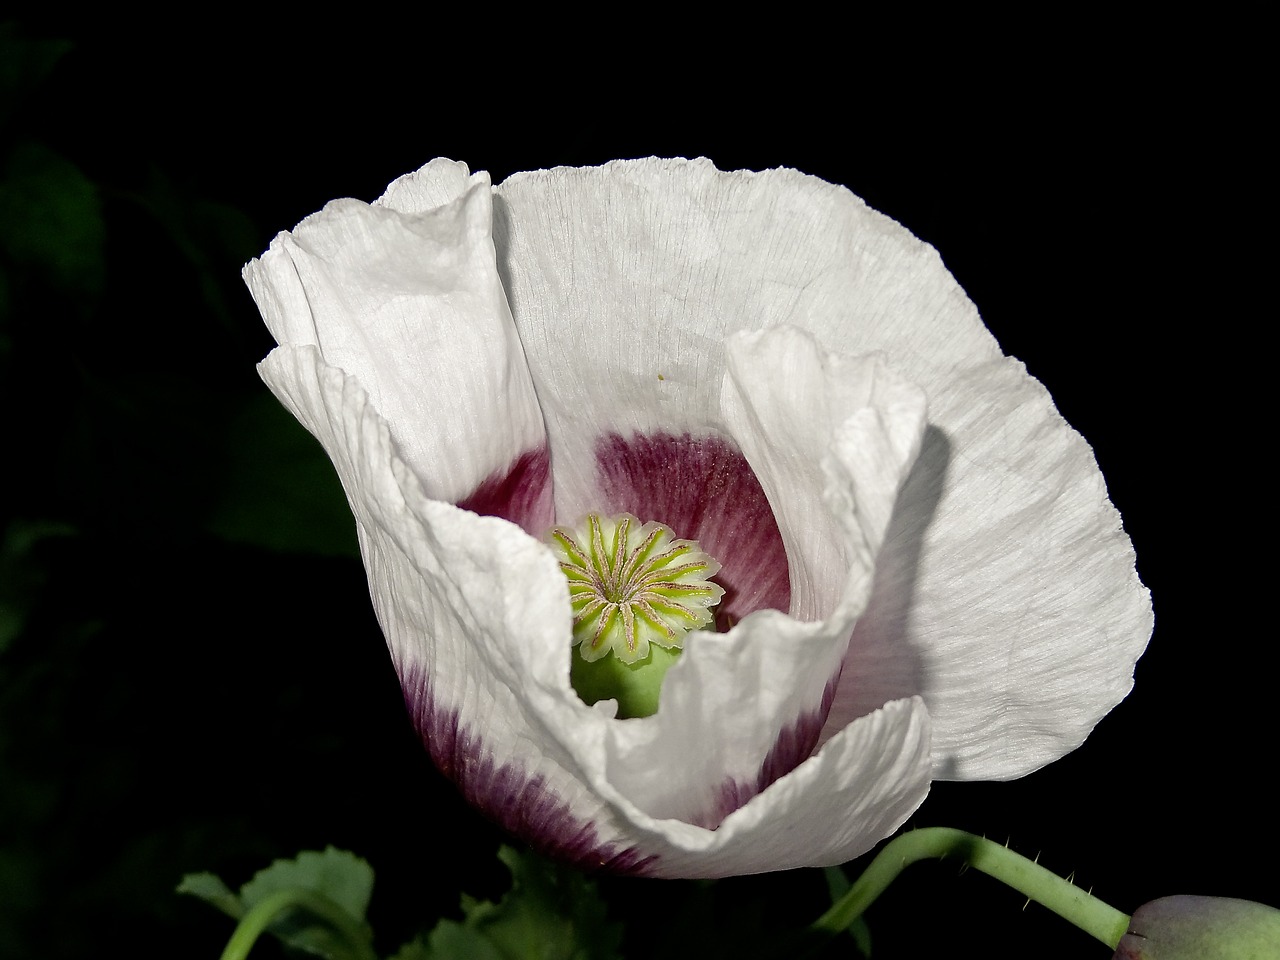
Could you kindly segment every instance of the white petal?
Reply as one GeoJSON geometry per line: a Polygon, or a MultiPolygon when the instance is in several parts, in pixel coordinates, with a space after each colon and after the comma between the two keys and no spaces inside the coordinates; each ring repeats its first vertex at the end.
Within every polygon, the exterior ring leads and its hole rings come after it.
{"type": "Polygon", "coordinates": [[[1150,600],[1134,572],[1132,551],[1086,443],[1058,416],[1046,391],[1001,351],[934,250],[842,188],[788,170],[720,173],[708,161],[652,160],[518,174],[497,187],[495,236],[515,317],[540,397],[557,472],[556,508],[571,515],[590,509],[599,494],[592,445],[601,432],[716,433],[717,390],[725,358],[716,348],[731,332],[790,324],[812,331],[826,348],[853,356],[882,351],[893,368],[929,395],[931,426],[882,550],[870,611],[863,618],[826,735],[887,699],[920,694],[931,708],[939,776],[1008,777],[1027,772],[1073,748],[1130,687],[1133,667],[1151,632],[1150,600]]]}
{"type": "MultiPolygon", "coordinates": [[[[794,324],[816,332],[827,348],[855,356],[883,349],[886,334],[919,343],[932,353],[932,364],[1000,355],[963,293],[932,251],[844,189],[790,170],[721,173],[707,160],[650,160],[516,174],[496,187],[495,236],[507,290],[542,404],[557,470],[556,513],[574,517],[590,509],[595,492],[592,443],[600,433],[707,433],[714,422],[725,359],[720,345],[735,331],[794,324]],[[958,320],[934,331],[926,327],[940,313],[958,320]]],[[[924,384],[916,364],[905,366],[891,352],[890,361],[907,379],[924,384]]]]}
{"type": "Polygon", "coordinates": [[[375,205],[385,206],[406,214],[425,213],[452,203],[467,192],[475,183],[489,183],[488,174],[481,172],[471,175],[466,164],[438,157],[415,172],[399,177],[389,185],[375,205]]]}
{"type": "Polygon", "coordinates": [[[474,491],[484,480],[507,469],[519,455],[544,447],[541,415],[497,273],[491,233],[491,190],[485,173],[466,178],[465,167],[437,162],[391,186],[382,206],[341,199],[276,238],[267,254],[245,267],[245,278],[279,344],[317,346],[327,363],[355,377],[390,424],[401,453],[433,497],[456,502],[474,491]]]}
{"type": "Polygon", "coordinates": [[[550,700],[555,711],[578,717],[594,714],[568,688],[569,607],[566,583],[548,549],[505,520],[479,516],[424,496],[417,478],[399,458],[388,427],[355,379],[324,363],[315,347],[278,348],[259,366],[263,377],[283,404],[317,436],[334,463],[354,512],[374,606],[405,691],[407,705],[435,761],[477,807],[548,853],[587,867],[611,863],[620,870],[643,868],[646,858],[579,769],[530,704],[550,700]],[[540,665],[538,676],[525,675],[528,662],[540,665]]]}
{"type": "Polygon", "coordinates": [[[817,754],[730,815],[714,832],[669,821],[650,823],[636,817],[637,847],[654,855],[649,871],[661,877],[722,877],[809,866],[833,865],[857,857],[897,830],[922,803],[929,789],[929,715],[918,699],[893,702],[846,728],[817,754]]]}
{"type": "Polygon", "coordinates": [[[470,513],[424,497],[414,474],[399,461],[388,429],[354,379],[323,363],[314,347],[276,349],[261,365],[262,375],[285,405],[318,436],[335,464],[356,516],[375,606],[414,717],[435,759],[479,808],[549,853],[580,864],[672,876],[720,876],[842,861],[865,850],[897,827],[921,801],[928,787],[928,717],[918,699],[894,703],[852,725],[813,758],[738,809],[716,831],[646,814],[607,780],[605,730],[620,725],[583,704],[568,689],[569,610],[565,583],[548,549],[507,522],[470,513]]]}
{"type": "Polygon", "coordinates": [[[921,392],[897,379],[875,358],[856,360],[824,355],[810,336],[790,328],[734,337],[723,395],[725,426],[747,456],[774,507],[791,560],[792,617],[766,610],[750,615],[728,633],[691,633],[684,653],[665,678],[656,716],[605,726],[607,778],[618,793],[651,816],[711,825],[808,756],[815,744],[852,628],[870,592],[874,560],[901,480],[914,458],[925,417],[921,392]]]}
{"type": "Polygon", "coordinates": [[[880,356],[850,358],[823,351],[811,335],[791,327],[734,335],[728,343],[729,369],[722,395],[722,410],[732,434],[761,479],[780,526],[791,566],[792,615],[807,621],[827,616],[841,600],[849,604],[849,569],[860,570],[854,605],[860,609],[871,587],[869,579],[900,487],[917,456],[925,423],[926,403],[924,393],[889,370],[880,356]]]}
{"type": "Polygon", "coordinates": [[[1133,553],[1087,443],[1058,416],[1046,391],[1015,360],[976,365],[952,377],[930,394],[930,419],[947,427],[932,429],[900,499],[878,567],[873,602],[855,632],[845,675],[867,679],[838,691],[825,736],[885,699],[914,694],[924,695],[934,719],[935,776],[955,779],[1004,778],[1022,775],[1073,749],[1132,686],[1132,668],[1153,628],[1150,601],[1135,572],[1133,553]]]}

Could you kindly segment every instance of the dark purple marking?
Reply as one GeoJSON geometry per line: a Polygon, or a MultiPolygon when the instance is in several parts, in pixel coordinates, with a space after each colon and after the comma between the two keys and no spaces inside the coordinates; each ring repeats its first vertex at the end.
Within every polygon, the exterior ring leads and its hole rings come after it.
{"type": "Polygon", "coordinates": [[[825,686],[820,703],[815,709],[802,713],[792,724],[782,730],[764,761],[754,781],[727,780],[717,791],[717,800],[709,810],[693,822],[710,829],[716,829],[728,815],[746,803],[780,778],[793,770],[813,754],[833,701],[840,675],[838,671],[825,686]]]}
{"type": "Polygon", "coordinates": [[[596,453],[600,487],[606,502],[599,507],[609,513],[630,512],[642,521],[656,520],[668,525],[679,538],[697,540],[703,549],[723,565],[714,579],[726,592],[716,612],[716,627],[723,631],[755,610],[769,608],[789,612],[791,592],[787,556],[780,532],[764,491],[746,459],[729,440],[715,436],[634,435],[628,439],[613,433],[597,440],[596,453]]]}
{"type": "Polygon", "coordinates": [[[491,474],[470,494],[457,502],[457,506],[483,516],[496,516],[517,524],[532,536],[539,537],[554,523],[554,510],[549,451],[545,446],[523,453],[504,471],[491,474]]]}
{"type": "Polygon", "coordinates": [[[658,856],[644,854],[635,848],[614,843],[601,843],[594,824],[579,820],[541,775],[529,776],[518,762],[496,763],[477,732],[462,723],[457,710],[437,709],[425,672],[410,667],[401,677],[406,705],[415,726],[437,767],[456,784],[467,801],[508,832],[525,840],[540,853],[586,871],[630,875],[647,875],[658,856]]]}

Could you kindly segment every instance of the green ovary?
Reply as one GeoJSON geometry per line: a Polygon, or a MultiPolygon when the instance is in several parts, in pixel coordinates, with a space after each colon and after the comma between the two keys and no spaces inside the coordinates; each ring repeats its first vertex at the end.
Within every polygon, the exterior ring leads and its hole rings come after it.
{"type": "Polygon", "coordinates": [[[713,609],[723,596],[723,588],[709,580],[721,567],[693,541],[677,539],[669,528],[655,521],[643,523],[629,513],[609,518],[591,513],[573,527],[556,526],[546,536],[568,581],[573,620],[571,684],[586,704],[616,698],[619,718],[646,716],[656,713],[662,677],[678,656],[687,632],[711,625],[713,609]]]}

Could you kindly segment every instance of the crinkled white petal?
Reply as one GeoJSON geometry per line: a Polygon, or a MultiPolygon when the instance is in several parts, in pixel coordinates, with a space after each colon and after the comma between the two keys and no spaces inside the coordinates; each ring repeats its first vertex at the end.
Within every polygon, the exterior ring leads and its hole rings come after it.
{"type": "Polygon", "coordinates": [[[826,736],[886,699],[920,694],[933,714],[937,775],[966,778],[1018,776],[1069,751],[1130,688],[1134,664],[1151,634],[1151,603],[1134,570],[1133,554],[1087,444],[1059,417],[1046,391],[1014,360],[1005,357],[934,250],[842,188],[789,170],[721,173],[708,162],[652,159],[518,174],[496,187],[495,238],[510,301],[543,410],[556,471],[556,509],[565,516],[586,512],[598,495],[592,445],[600,432],[715,432],[715,396],[725,368],[721,344],[732,332],[791,324],[811,331],[827,349],[854,356],[881,351],[895,371],[923,388],[930,400],[930,428],[881,552],[870,611],[858,631],[826,736]]]}
{"type": "Polygon", "coordinates": [[[722,411],[732,434],[761,480],[779,524],[791,568],[792,614],[803,621],[824,618],[853,590],[859,612],[871,587],[870,576],[901,484],[916,459],[926,423],[926,398],[921,390],[891,372],[880,356],[850,357],[824,352],[813,336],[795,327],[734,334],[728,341],[728,372],[722,392],[722,411]],[[861,572],[855,584],[847,582],[850,568],[861,572]]]}
{"type": "Polygon", "coordinates": [[[376,609],[407,691],[430,692],[430,712],[460,731],[457,762],[500,773],[491,781],[554,797],[601,850],[633,852],[663,876],[712,876],[847,860],[896,828],[924,796],[929,776],[1012,776],[1070,750],[1124,693],[1150,628],[1150,605],[1088,447],[1056,414],[1045,390],[1000,351],[935,253],[844,190],[791,171],[723,175],[705,161],[649,161],[519,175],[490,193],[486,179],[442,160],[393,184],[376,206],[340,200],[279,239],[245,275],[280,346],[260,367],[271,388],[328,449],[353,506],[376,609]],[[601,437],[685,433],[734,439],[770,497],[792,566],[792,618],[765,610],[691,648],[669,674],[657,716],[628,722],[582,704],[568,685],[568,589],[548,549],[512,524],[451,506],[546,437],[561,520],[599,507],[601,437]],[[814,704],[843,665],[822,749],[783,776],[750,782],[785,721],[814,704]],[[930,399],[927,430],[920,395],[888,370],[922,386],[930,399]]]}
{"type": "MultiPolygon", "coordinates": [[[[425,496],[415,473],[404,465],[390,431],[355,378],[325,363],[314,346],[276,348],[260,365],[260,373],[275,395],[320,441],[333,462],[355,515],[374,606],[400,677],[416,672],[425,674],[441,711],[454,711],[478,731],[499,762],[515,758],[532,773],[547,777],[553,789],[584,819],[608,826],[610,819],[602,801],[591,794],[586,778],[532,709],[518,647],[527,646],[529,656],[563,664],[562,676],[548,679],[553,697],[579,716],[591,712],[569,689],[567,656],[571,617],[566,582],[548,548],[503,519],[479,516],[425,496]]],[[[617,839],[617,829],[604,831],[607,839],[617,839]]]]}
{"type": "Polygon", "coordinates": [[[674,877],[718,877],[842,863],[861,855],[902,826],[926,798],[931,774],[929,713],[918,697],[889,703],[845,728],[814,756],[727,817],[716,831],[689,829],[684,836],[644,837],[659,854],[658,873],[674,877]]]}
{"type": "MultiPolygon", "coordinates": [[[[758,611],[726,633],[695,632],[687,636],[684,653],[665,677],[657,715],[623,723],[603,722],[605,776],[619,794],[653,817],[715,824],[742,794],[751,795],[779,738],[800,723],[813,723],[826,687],[837,676],[852,628],[869,597],[874,563],[899,485],[917,453],[925,412],[924,395],[889,372],[877,358],[852,359],[825,355],[810,336],[793,328],[734,336],[729,346],[729,371],[721,394],[723,425],[744,452],[773,504],[793,565],[793,594],[801,611],[799,619],[774,611],[758,611]]],[[[528,658],[523,668],[549,685],[562,665],[528,658]]]]}
{"type": "Polygon", "coordinates": [[[1088,446],[1058,415],[1043,387],[1014,360],[974,365],[930,391],[930,419],[948,426],[929,430],[915,470],[903,490],[878,565],[873,600],[856,629],[845,677],[861,679],[841,686],[824,735],[889,698],[922,694],[934,719],[935,776],[955,779],[1017,777],[1076,747],[1132,686],[1132,666],[1144,648],[1153,626],[1149,595],[1137,579],[1132,550],[1088,446]]]}
{"type": "Polygon", "coordinates": [[[245,278],[274,336],[281,345],[315,345],[327,362],[356,377],[390,424],[403,458],[417,471],[431,497],[458,501],[522,453],[544,446],[541,414],[497,272],[491,232],[492,193],[486,173],[468,177],[464,166],[439,161],[391,186],[381,206],[340,199],[276,238],[267,254],[245,266],[245,278]]]}
{"type": "MultiPolygon", "coordinates": [[[[286,406],[317,435],[335,463],[356,515],[376,609],[401,676],[422,670],[430,677],[439,709],[457,711],[480,735],[486,759],[515,765],[530,779],[537,777],[567,803],[578,818],[592,825],[600,842],[634,848],[654,860],[653,873],[671,876],[719,876],[843,861],[865,850],[897,827],[923,799],[929,784],[928,716],[918,698],[894,703],[851,725],[807,763],[778,780],[712,830],[644,812],[608,779],[606,731],[621,726],[580,702],[568,687],[567,639],[571,626],[566,586],[547,548],[506,521],[480,517],[425,497],[414,475],[398,458],[388,429],[354,379],[323,363],[314,347],[276,349],[261,366],[263,377],[286,406]]],[[[658,778],[669,775],[662,765],[648,772],[658,778]]]]}
{"type": "Polygon", "coordinates": [[[652,873],[669,877],[720,877],[841,863],[860,855],[899,828],[923,801],[928,792],[931,773],[928,712],[918,697],[890,703],[850,725],[808,760],[733,812],[714,830],[674,820],[654,819],[635,809],[606,783],[599,790],[627,819],[627,829],[638,847],[656,857],[652,873]]]}
{"type": "Polygon", "coordinates": [[[855,356],[882,350],[905,378],[925,386],[938,367],[1001,356],[974,309],[934,252],[888,218],[871,210],[845,189],[790,170],[721,173],[707,160],[617,161],[598,168],[561,168],[517,174],[496,187],[494,234],[504,281],[542,405],[557,470],[556,513],[572,517],[587,511],[595,492],[591,444],[600,431],[698,433],[709,428],[725,368],[724,341],[733,331],[790,325],[812,330],[827,349],[855,356]],[[921,347],[900,360],[890,345],[921,347]]]}
{"type": "Polygon", "coordinates": [[[486,172],[471,174],[466,164],[438,157],[418,170],[398,178],[389,185],[375,205],[388,207],[406,214],[423,214],[451,204],[476,184],[490,182],[486,172]]]}

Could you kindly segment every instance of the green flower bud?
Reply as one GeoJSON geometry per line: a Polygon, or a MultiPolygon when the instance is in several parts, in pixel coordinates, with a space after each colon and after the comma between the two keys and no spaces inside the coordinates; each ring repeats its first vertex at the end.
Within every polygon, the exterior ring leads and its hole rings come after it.
{"type": "Polygon", "coordinates": [[[1133,914],[1128,930],[1119,942],[1113,960],[1273,960],[1280,955],[1280,910],[1259,903],[1236,899],[1193,896],[1171,896],[1147,903],[1133,914]]]}

